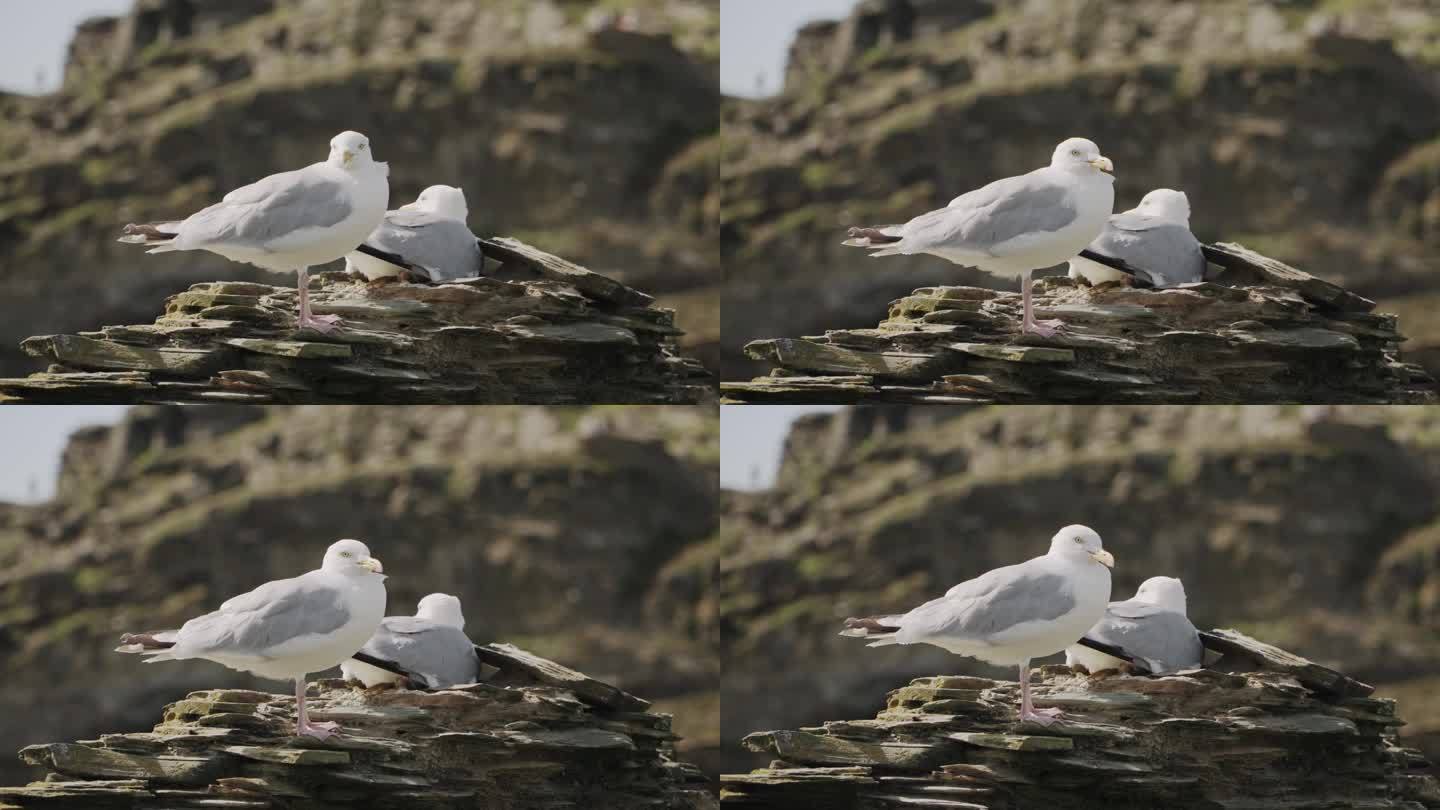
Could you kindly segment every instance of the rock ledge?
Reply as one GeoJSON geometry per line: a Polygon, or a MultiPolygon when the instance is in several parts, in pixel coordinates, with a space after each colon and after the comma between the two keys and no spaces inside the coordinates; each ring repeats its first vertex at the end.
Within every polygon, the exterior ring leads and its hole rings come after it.
{"type": "Polygon", "coordinates": [[[887,707],[872,720],[826,722],[824,727],[753,733],[743,740],[748,749],[777,756],[771,767],[722,778],[722,805],[737,808],[824,808],[836,810],[903,807],[968,810],[1123,808],[1290,810],[1330,808],[1373,810],[1440,808],[1440,786],[1417,751],[1396,745],[1394,730],[1402,725],[1393,700],[1371,698],[1368,685],[1228,629],[1202,634],[1208,649],[1222,656],[1208,668],[1157,678],[1117,675],[1092,679],[1061,666],[1042,667],[1035,691],[1037,705],[1058,707],[1070,714],[1070,722],[1047,727],[1015,724],[1018,684],[975,677],[923,677],[888,694],[887,707]]]}
{"type": "Polygon", "coordinates": [[[0,402],[129,403],[219,401],[267,403],[691,403],[713,399],[713,382],[698,362],[678,355],[673,311],[656,307],[649,295],[513,239],[481,240],[489,265],[485,277],[432,286],[401,283],[367,286],[334,271],[312,277],[312,299],[316,313],[341,315],[346,327],[327,335],[294,329],[295,289],[237,282],[204,282],[167,299],[165,313],[151,325],[107,326],[98,332],[31,337],[21,344],[26,353],[52,363],[48,370],[22,378],[0,379],[0,402]]]}
{"type": "Polygon", "coordinates": [[[516,808],[588,807],[605,809],[713,810],[717,803],[698,770],[675,759],[669,715],[646,713],[646,701],[505,644],[476,648],[483,661],[500,669],[488,682],[435,692],[394,689],[360,690],[333,679],[311,684],[311,716],[341,723],[346,733],[324,742],[293,737],[294,697],[243,690],[201,691],[167,706],[163,720],[151,733],[108,734],[97,740],[29,746],[19,753],[23,761],[49,769],[48,779],[24,787],[0,788],[0,808],[185,808],[516,808]]]}
{"type": "Polygon", "coordinates": [[[1206,245],[1207,259],[1223,268],[1209,280],[1160,291],[1107,285],[1090,289],[1066,278],[1047,278],[1036,283],[1037,317],[1060,317],[1070,328],[1053,338],[1019,335],[1020,295],[973,287],[924,287],[890,304],[888,318],[875,329],[830,330],[824,336],[759,340],[745,345],[746,355],[775,365],[770,377],[722,384],[722,396],[729,402],[1200,403],[1422,403],[1436,401],[1435,381],[1421,367],[1398,360],[1400,335],[1396,316],[1374,312],[1374,302],[1236,244],[1206,245]]]}

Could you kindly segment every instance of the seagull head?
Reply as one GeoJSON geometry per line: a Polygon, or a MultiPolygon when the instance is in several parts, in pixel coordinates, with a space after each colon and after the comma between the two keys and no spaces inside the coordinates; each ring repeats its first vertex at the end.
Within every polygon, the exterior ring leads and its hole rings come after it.
{"type": "Polygon", "coordinates": [[[439,216],[464,222],[468,219],[468,208],[462,188],[443,185],[434,185],[425,189],[415,201],[402,207],[401,210],[421,211],[435,214],[439,216]]]}
{"type": "Polygon", "coordinates": [[[1113,556],[1103,549],[1100,536],[1093,530],[1085,526],[1076,524],[1062,528],[1052,539],[1050,553],[1085,562],[1103,565],[1106,569],[1113,568],[1114,562],[1113,556]]]}
{"type": "Polygon", "coordinates": [[[383,566],[380,561],[372,556],[364,543],[353,539],[342,539],[332,544],[327,550],[321,567],[324,571],[352,576],[362,576],[383,575],[383,566]]]}
{"type": "Polygon", "coordinates": [[[1182,582],[1177,578],[1161,576],[1156,576],[1148,579],[1142,583],[1135,595],[1134,599],[1156,605],[1165,609],[1185,614],[1187,609],[1186,595],[1182,582]]]}
{"type": "Polygon", "coordinates": [[[328,161],[333,166],[353,171],[370,165],[373,161],[368,138],[359,132],[345,131],[335,136],[330,142],[330,151],[328,161]]]}
{"type": "Polygon", "coordinates": [[[1094,142],[1084,138],[1071,138],[1059,143],[1052,156],[1051,167],[1072,170],[1079,170],[1094,173],[1109,173],[1113,171],[1113,165],[1110,159],[1101,155],[1098,147],[1094,142]]]}
{"type": "Polygon", "coordinates": [[[417,606],[416,616],[440,624],[463,629],[465,622],[461,608],[460,600],[452,595],[441,593],[432,593],[421,599],[417,606]]]}
{"type": "Polygon", "coordinates": [[[1162,188],[1153,190],[1145,195],[1135,210],[1140,213],[1159,217],[1163,219],[1188,223],[1191,211],[1187,195],[1183,192],[1171,189],[1162,188]]]}

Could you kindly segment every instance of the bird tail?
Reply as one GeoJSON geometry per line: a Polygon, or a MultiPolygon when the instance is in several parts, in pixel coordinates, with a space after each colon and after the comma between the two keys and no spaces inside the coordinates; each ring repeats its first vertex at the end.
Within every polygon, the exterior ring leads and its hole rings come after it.
{"type": "Polygon", "coordinates": [[[900,628],[894,624],[895,616],[884,616],[880,617],[850,618],[845,619],[846,628],[838,634],[845,637],[863,638],[872,641],[868,646],[884,646],[898,643],[894,636],[899,632],[900,628]]]}
{"type": "Polygon", "coordinates": [[[129,633],[122,635],[120,647],[114,648],[116,652],[126,653],[161,654],[175,645],[177,631],[171,630],[131,634],[129,633]]]}
{"type": "Polygon", "coordinates": [[[903,252],[899,249],[898,244],[902,239],[899,232],[901,226],[893,225],[880,227],[851,227],[848,232],[849,238],[842,243],[846,246],[867,248],[871,250],[871,256],[899,255],[903,252]]]}
{"type": "Polygon", "coordinates": [[[123,228],[124,235],[117,240],[123,243],[147,245],[152,248],[148,253],[166,252],[176,250],[173,243],[178,234],[181,223],[176,221],[138,224],[128,224],[123,228]]]}

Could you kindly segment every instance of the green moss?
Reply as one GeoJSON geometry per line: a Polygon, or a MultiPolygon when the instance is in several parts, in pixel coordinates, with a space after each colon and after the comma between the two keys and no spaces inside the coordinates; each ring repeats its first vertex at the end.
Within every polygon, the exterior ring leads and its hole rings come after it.
{"type": "Polygon", "coordinates": [[[96,566],[84,566],[76,570],[73,576],[73,582],[76,589],[82,593],[93,594],[102,591],[110,580],[110,576],[104,568],[96,566]]]}
{"type": "Polygon", "coordinates": [[[80,174],[90,186],[101,186],[106,180],[114,176],[120,167],[115,161],[102,158],[91,158],[81,163],[80,174]]]}
{"type": "Polygon", "coordinates": [[[812,190],[820,190],[830,185],[839,174],[839,167],[833,164],[814,162],[805,165],[801,172],[801,179],[805,186],[812,190]]]}

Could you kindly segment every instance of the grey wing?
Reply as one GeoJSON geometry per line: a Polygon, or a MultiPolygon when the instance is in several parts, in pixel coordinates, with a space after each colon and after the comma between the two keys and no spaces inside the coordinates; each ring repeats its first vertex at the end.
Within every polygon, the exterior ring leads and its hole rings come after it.
{"type": "Polygon", "coordinates": [[[1071,223],[1078,215],[1078,210],[1069,202],[1070,190],[1049,177],[1043,169],[1025,175],[1001,179],[956,198],[946,208],[920,215],[902,227],[902,242],[908,250],[922,252],[929,248],[954,248],[989,253],[1000,245],[1025,233],[1056,231],[1071,223]]]}
{"type": "Polygon", "coordinates": [[[1110,609],[1101,623],[1088,634],[1093,638],[1119,647],[1133,657],[1140,658],[1156,675],[1201,666],[1203,659],[1203,646],[1195,627],[1183,614],[1158,608],[1146,611],[1138,610],[1130,611],[1131,615],[1118,615],[1110,609]]]}
{"type": "Polygon", "coordinates": [[[287,641],[304,635],[329,633],[344,625],[351,618],[343,595],[338,589],[303,575],[296,578],[269,582],[252,591],[228,600],[219,610],[187,621],[177,634],[177,645],[193,652],[226,650],[247,653],[258,653],[287,641]]]}
{"type": "Polygon", "coordinates": [[[958,585],[944,596],[915,609],[901,618],[901,637],[981,638],[1001,632],[1022,622],[1058,618],[1074,609],[1075,601],[1070,583],[1063,577],[1052,573],[1034,573],[1021,564],[992,571],[981,577],[958,585]]]}
{"type": "Polygon", "coordinates": [[[353,211],[350,196],[340,182],[308,167],[304,169],[269,176],[255,183],[232,191],[222,201],[187,218],[180,227],[180,236],[195,247],[211,244],[238,244],[260,247],[278,237],[302,228],[328,227],[344,220],[353,211]]]}
{"type": "Polygon", "coordinates": [[[378,657],[395,662],[408,671],[423,677],[430,688],[443,688],[459,684],[477,682],[479,661],[468,637],[460,629],[412,617],[386,617],[381,627],[363,649],[378,657]]]}
{"type": "Polygon", "coordinates": [[[477,239],[464,223],[424,212],[398,211],[387,212],[384,222],[370,236],[366,243],[378,249],[401,256],[407,263],[425,269],[434,283],[480,275],[483,259],[477,239]]]}
{"type": "Polygon", "coordinates": [[[1123,259],[1129,264],[1148,271],[1157,288],[1204,280],[1205,260],[1200,244],[1187,227],[1178,223],[1158,221],[1154,218],[1126,213],[1112,217],[1102,234],[1090,245],[1091,249],[1102,254],[1123,259]]]}

